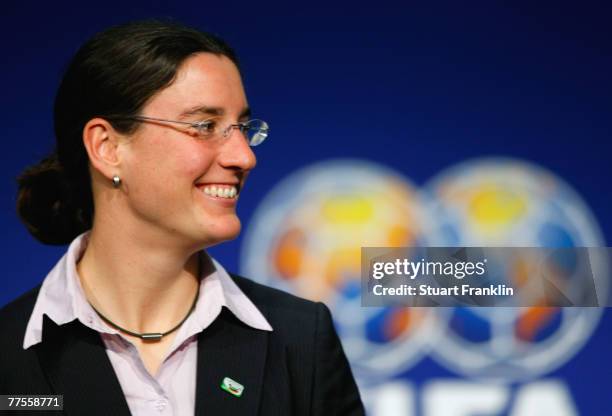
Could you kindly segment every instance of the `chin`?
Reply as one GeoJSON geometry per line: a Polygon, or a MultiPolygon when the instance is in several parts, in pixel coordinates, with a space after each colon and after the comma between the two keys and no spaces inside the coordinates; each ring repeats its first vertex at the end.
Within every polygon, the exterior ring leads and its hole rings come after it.
{"type": "Polygon", "coordinates": [[[225,241],[229,241],[234,239],[238,237],[240,233],[241,229],[241,224],[240,220],[236,217],[233,221],[223,221],[223,224],[219,223],[219,222],[215,224],[214,229],[210,229],[204,230],[203,234],[205,239],[208,246],[216,245],[225,241]]]}

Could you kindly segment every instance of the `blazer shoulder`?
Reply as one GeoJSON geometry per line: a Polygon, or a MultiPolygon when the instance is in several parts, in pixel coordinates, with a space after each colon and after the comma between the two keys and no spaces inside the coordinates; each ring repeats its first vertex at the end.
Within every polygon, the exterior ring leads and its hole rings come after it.
{"type": "Polygon", "coordinates": [[[9,392],[23,392],[32,391],[29,386],[37,380],[43,380],[42,375],[33,349],[23,350],[23,342],[27,325],[36,301],[40,286],[38,286],[0,308],[0,349],[0,375],[0,391],[3,395],[9,392]]]}
{"type": "Polygon", "coordinates": [[[275,314],[278,313],[287,316],[307,316],[312,317],[316,315],[321,306],[321,302],[314,302],[310,300],[304,299],[284,291],[261,284],[239,275],[231,274],[231,277],[248,298],[263,312],[265,310],[275,314]]]}
{"type": "Polygon", "coordinates": [[[240,276],[232,275],[234,280],[242,290],[270,321],[273,328],[271,338],[272,342],[281,343],[287,356],[287,368],[295,377],[293,386],[303,386],[296,390],[308,392],[299,397],[298,408],[312,408],[311,414],[320,415],[336,414],[362,416],[365,412],[354,378],[340,340],[335,329],[329,308],[321,302],[313,302],[267,286],[259,284],[240,276]]]}
{"type": "Polygon", "coordinates": [[[39,285],[21,295],[19,297],[0,308],[0,330],[2,334],[13,333],[16,331],[24,331],[34,307],[41,285],[39,285]]]}

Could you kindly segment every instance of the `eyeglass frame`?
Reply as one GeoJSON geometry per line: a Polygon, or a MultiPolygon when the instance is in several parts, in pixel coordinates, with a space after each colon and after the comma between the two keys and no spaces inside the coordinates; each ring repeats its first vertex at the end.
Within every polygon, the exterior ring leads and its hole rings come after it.
{"type": "MultiPolygon", "coordinates": [[[[120,120],[131,120],[145,122],[149,121],[158,122],[176,123],[186,125],[192,127],[198,131],[198,134],[202,134],[199,130],[205,125],[211,122],[211,119],[204,120],[195,122],[191,122],[165,119],[147,116],[135,115],[137,116],[100,116],[104,118],[120,120]]],[[[254,147],[262,143],[268,137],[269,127],[268,123],[260,119],[251,119],[244,122],[240,122],[229,125],[222,130],[221,135],[224,139],[230,136],[230,131],[238,127],[244,135],[245,132],[240,128],[243,128],[250,123],[254,121],[262,122],[262,127],[255,133],[253,137],[256,137],[259,133],[264,135],[263,139],[255,144],[251,144],[251,140],[248,140],[249,146],[254,147]]]]}

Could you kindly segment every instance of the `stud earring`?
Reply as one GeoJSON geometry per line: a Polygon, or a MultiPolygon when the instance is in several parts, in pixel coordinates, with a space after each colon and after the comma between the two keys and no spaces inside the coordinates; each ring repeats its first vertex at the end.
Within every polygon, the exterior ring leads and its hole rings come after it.
{"type": "Polygon", "coordinates": [[[114,175],[112,179],[113,186],[116,188],[119,188],[121,184],[121,180],[119,176],[118,175],[114,175]]]}

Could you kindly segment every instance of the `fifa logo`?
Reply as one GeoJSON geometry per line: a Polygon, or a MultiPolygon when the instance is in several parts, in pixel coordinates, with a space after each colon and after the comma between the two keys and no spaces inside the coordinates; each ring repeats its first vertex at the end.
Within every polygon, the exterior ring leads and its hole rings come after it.
{"type": "MultiPolygon", "coordinates": [[[[535,391],[540,398],[549,397],[550,409],[557,409],[555,415],[573,415],[572,401],[562,380],[535,380],[560,367],[574,356],[588,340],[600,320],[601,308],[436,308],[360,307],[360,247],[464,246],[580,247],[605,245],[599,227],[584,202],[563,180],[535,165],[511,159],[481,159],[462,163],[441,173],[419,188],[391,169],[365,161],[345,160],[326,162],[308,167],[288,177],[263,200],[246,233],[241,258],[241,271],[266,283],[311,299],[325,302],[333,311],[336,325],[354,372],[374,414],[400,414],[391,409],[375,410],[383,402],[396,403],[395,408],[408,415],[418,401],[423,414],[444,414],[441,409],[426,411],[428,407],[454,403],[451,398],[473,398],[471,412],[491,413],[482,403],[483,397],[499,399],[488,407],[506,409],[513,394],[517,416],[525,415],[535,391]],[[475,380],[443,379],[416,387],[402,377],[421,362],[432,362],[457,375],[475,380]],[[526,383],[518,387],[510,387],[509,383],[526,383]]],[[[531,258],[516,258],[507,268],[508,279],[523,280],[531,258]]],[[[599,270],[607,269],[608,264],[595,264],[599,270]]]]}

